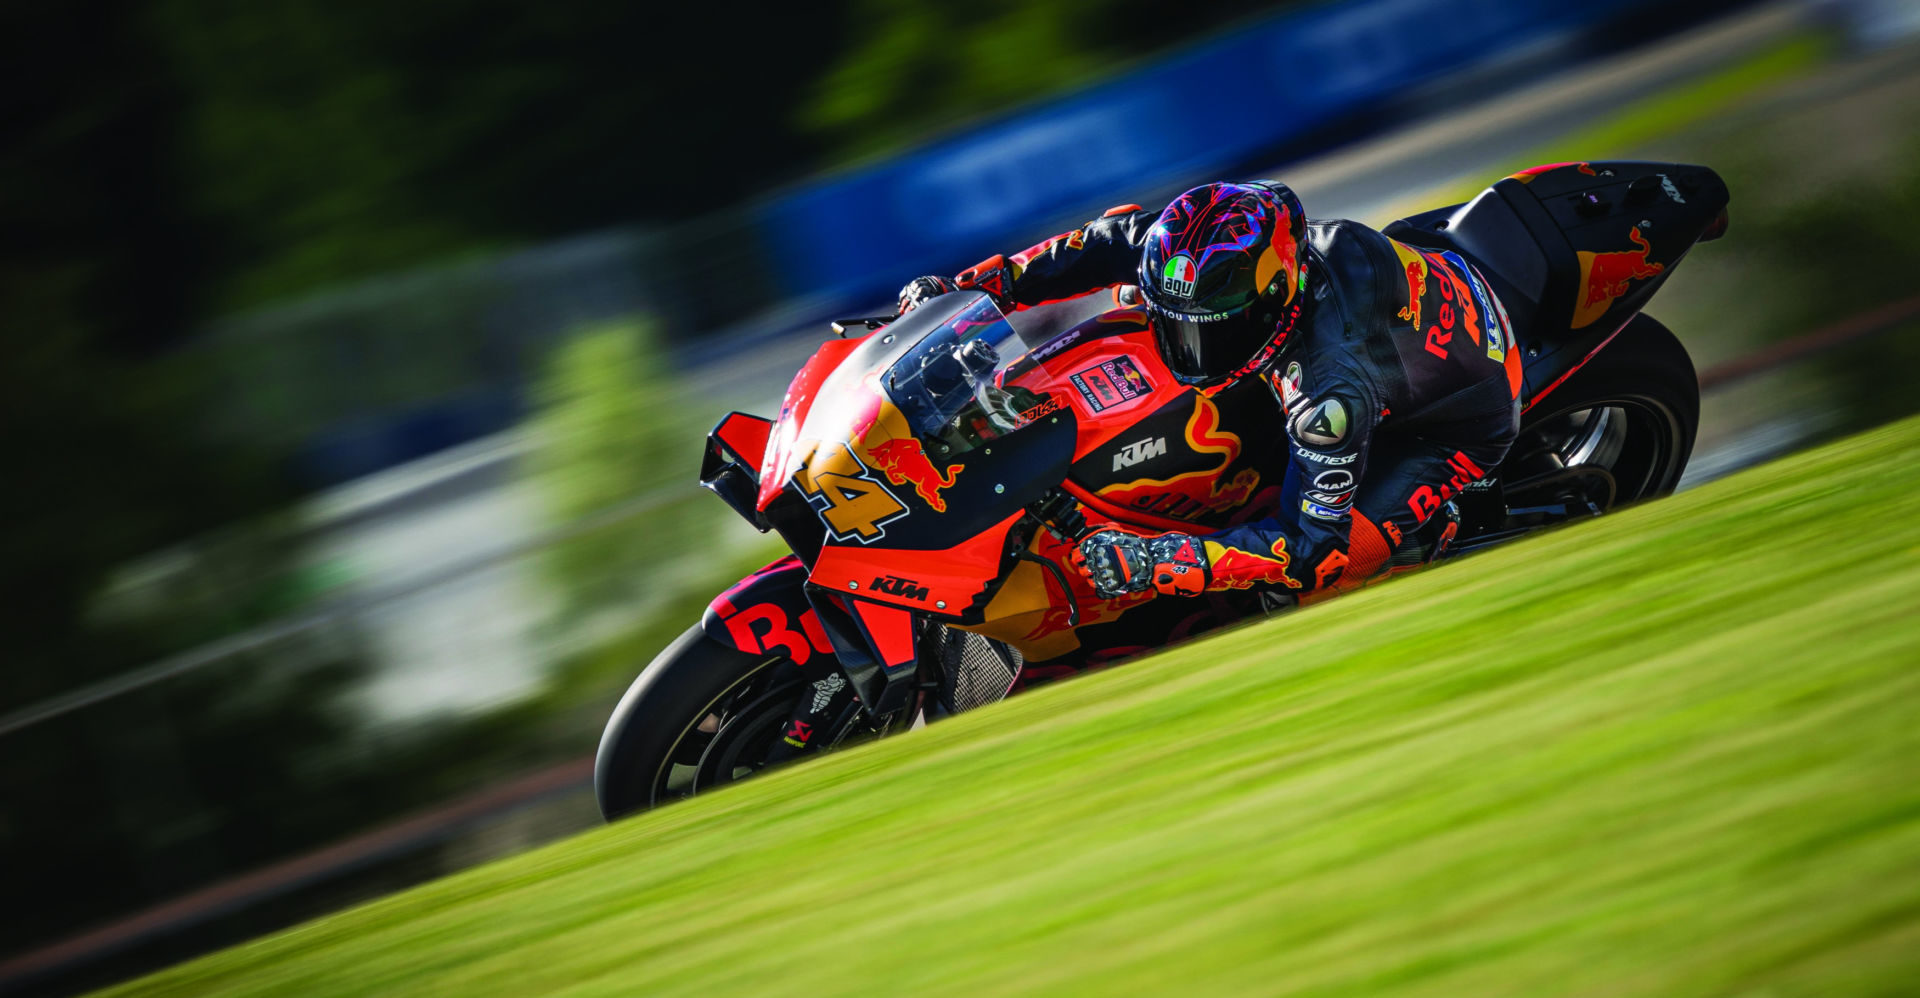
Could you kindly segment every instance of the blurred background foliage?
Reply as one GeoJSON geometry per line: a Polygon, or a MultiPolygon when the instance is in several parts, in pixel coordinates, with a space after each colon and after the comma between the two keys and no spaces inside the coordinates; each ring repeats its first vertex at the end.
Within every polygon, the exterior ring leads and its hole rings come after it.
{"type": "MultiPolygon", "coordinates": [[[[1174,17],[1140,0],[1069,0],[931,9],[893,0],[822,6],[760,5],[720,19],[699,7],[446,0],[407,4],[299,0],[266,5],[206,0],[79,0],[63,4],[9,4],[0,18],[0,56],[19,82],[0,95],[9,137],[0,150],[0,210],[8,235],[0,275],[10,352],[0,372],[5,422],[20,447],[11,461],[5,611],[26,660],[61,659],[65,682],[86,676],[78,612],[110,566],[289,501],[286,453],[252,453],[208,438],[211,372],[176,349],[212,318],[358,278],[611,225],[681,220],[712,213],[805,174],[1117,68],[1116,62],[1272,7],[1243,0],[1206,0],[1174,17]],[[740,87],[742,79],[793,81],[791,86],[740,87]]],[[[41,684],[11,677],[0,699],[17,704],[41,684]]]]}
{"type": "Polygon", "coordinates": [[[1239,18],[1278,11],[1299,3],[1263,3],[1246,0],[1196,0],[1173,7],[1144,0],[1056,0],[1046,3],[994,0],[958,5],[930,5],[909,0],[856,0],[848,6],[848,49],[813,78],[793,120],[803,133],[827,142],[827,164],[891,152],[927,134],[1011,105],[1041,98],[1125,68],[1131,60],[1176,42],[1221,29],[1239,18]]]}
{"type": "Polygon", "coordinates": [[[696,480],[702,452],[690,443],[701,437],[706,413],[682,389],[648,322],[631,321],[584,329],[555,350],[535,394],[537,410],[529,425],[536,442],[526,466],[556,523],[591,523],[593,528],[550,545],[543,554],[548,571],[562,591],[566,614],[577,616],[609,611],[632,613],[664,589],[657,580],[681,574],[681,561],[706,546],[724,509],[703,493],[662,488],[696,480]]]}

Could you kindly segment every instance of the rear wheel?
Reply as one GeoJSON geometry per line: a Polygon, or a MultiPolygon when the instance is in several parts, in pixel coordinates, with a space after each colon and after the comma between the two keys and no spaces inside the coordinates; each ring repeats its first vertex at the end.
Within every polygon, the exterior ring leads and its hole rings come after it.
{"type": "Polygon", "coordinates": [[[748,775],[760,768],[768,747],[805,688],[797,666],[783,657],[743,653],[713,640],[696,624],[659,654],[630,687],[608,721],[595,761],[595,792],[602,814],[607,820],[675,800],[748,775]]]}
{"type": "Polygon", "coordinates": [[[1689,355],[1670,331],[1649,315],[1636,316],[1607,347],[1524,416],[1520,431],[1499,472],[1500,500],[1493,516],[1470,516],[1466,547],[1478,546],[1544,525],[1604,512],[1617,506],[1672,493],[1685,469],[1698,431],[1699,396],[1697,379],[1689,355]]]}

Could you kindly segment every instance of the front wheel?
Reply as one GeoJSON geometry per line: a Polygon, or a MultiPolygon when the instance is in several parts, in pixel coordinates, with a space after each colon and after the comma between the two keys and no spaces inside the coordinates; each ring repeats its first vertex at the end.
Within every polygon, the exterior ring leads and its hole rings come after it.
{"type": "Polygon", "coordinates": [[[805,688],[797,666],[783,657],[741,652],[713,640],[696,624],[660,653],[635,680],[614,710],[601,739],[595,763],[594,786],[601,813],[606,820],[669,802],[751,774],[765,757],[765,742],[788,715],[805,688]]]}

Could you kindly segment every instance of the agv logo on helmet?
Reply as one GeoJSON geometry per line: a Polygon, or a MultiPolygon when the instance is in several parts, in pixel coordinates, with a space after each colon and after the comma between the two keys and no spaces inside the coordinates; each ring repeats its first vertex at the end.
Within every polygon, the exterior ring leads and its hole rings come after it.
{"type": "Polygon", "coordinates": [[[1162,275],[1161,286],[1165,293],[1184,298],[1192,298],[1196,286],[1197,272],[1191,257],[1181,253],[1167,261],[1162,275]]]}

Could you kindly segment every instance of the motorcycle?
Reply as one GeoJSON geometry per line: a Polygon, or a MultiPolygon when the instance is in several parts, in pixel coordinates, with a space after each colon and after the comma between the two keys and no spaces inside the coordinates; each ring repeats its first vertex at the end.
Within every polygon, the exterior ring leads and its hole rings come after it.
{"type": "MultiPolygon", "coordinates": [[[[843,320],[793,380],[776,420],[729,413],[710,434],[700,482],[761,531],[775,531],[793,552],[735,584],[637,677],[615,710],[599,743],[594,789],[607,819],[723,785],[776,765],[999,700],[1024,683],[1102,663],[1291,605],[1302,566],[1272,565],[1272,585],[1187,599],[1138,594],[1103,600],[1067,561],[1077,537],[1104,523],[1205,534],[1275,508],[1279,490],[1258,472],[1287,460],[1285,434],[1246,440],[1224,428],[1272,422],[1275,385],[1249,378],[1211,394],[1179,384],[1158,357],[1147,311],[1120,289],[1006,316],[987,295],[958,291],[902,315],[843,320]]],[[[1672,492],[1684,471],[1696,435],[1699,398],[1694,366],[1680,341],[1642,308],[1692,246],[1725,234],[1727,187],[1710,169],[1676,163],[1591,162],[1543,165],[1500,180],[1471,201],[1414,215],[1384,228],[1409,268],[1409,308],[1417,303],[1425,254],[1469,265],[1493,291],[1486,337],[1522,390],[1522,428],[1503,464],[1451,495],[1388,567],[1398,571],[1672,492]]]]}

